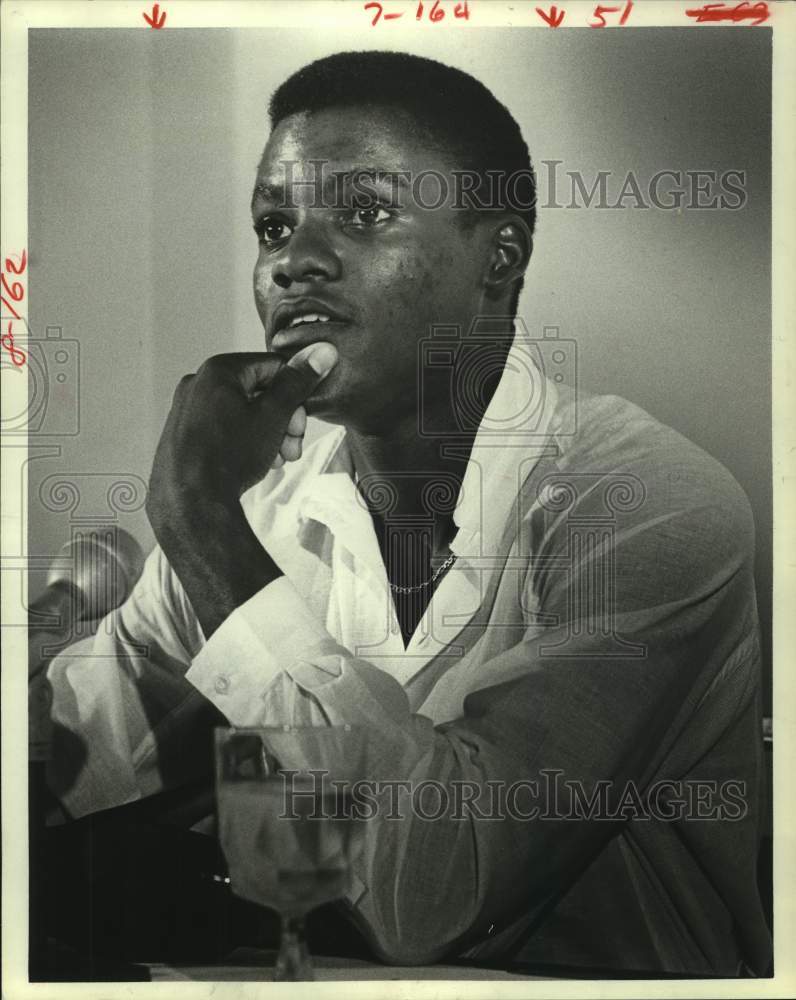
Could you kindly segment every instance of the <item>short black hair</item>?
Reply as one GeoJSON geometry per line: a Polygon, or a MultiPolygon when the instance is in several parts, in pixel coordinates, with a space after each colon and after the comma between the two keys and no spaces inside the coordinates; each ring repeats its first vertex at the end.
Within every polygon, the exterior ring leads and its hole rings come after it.
{"type": "Polygon", "coordinates": [[[303,67],[281,84],[270,99],[269,114],[272,129],[291,114],[315,112],[334,107],[388,106],[409,114],[435,143],[454,154],[462,169],[477,174],[483,186],[475,191],[481,208],[513,211],[523,219],[533,235],[536,218],[536,185],[529,151],[518,124],[507,109],[484,84],[463,71],[430,59],[406,53],[385,51],[347,51],[322,58],[303,67]]]}

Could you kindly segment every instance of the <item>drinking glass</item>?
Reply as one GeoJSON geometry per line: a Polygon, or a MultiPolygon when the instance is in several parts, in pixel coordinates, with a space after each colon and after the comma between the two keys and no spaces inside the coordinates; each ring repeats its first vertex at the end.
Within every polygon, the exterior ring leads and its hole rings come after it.
{"type": "Polygon", "coordinates": [[[350,726],[332,727],[218,727],[215,734],[216,786],[220,841],[229,869],[231,888],[238,896],[277,911],[281,920],[280,945],[273,979],[291,981],[313,980],[314,976],[304,932],[305,915],[320,905],[343,897],[351,884],[352,865],[363,848],[364,820],[358,815],[355,801],[356,783],[367,778],[365,730],[350,726]],[[280,752],[291,758],[292,767],[281,766],[280,752]]]}

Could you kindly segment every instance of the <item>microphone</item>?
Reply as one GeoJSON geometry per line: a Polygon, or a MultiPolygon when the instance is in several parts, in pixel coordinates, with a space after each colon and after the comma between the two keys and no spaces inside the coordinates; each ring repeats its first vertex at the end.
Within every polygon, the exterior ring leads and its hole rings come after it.
{"type": "Polygon", "coordinates": [[[145,558],[140,545],[127,531],[113,527],[100,527],[78,533],[62,547],[51,566],[44,592],[29,606],[28,651],[29,753],[31,761],[44,761],[50,757],[52,730],[50,716],[52,693],[46,677],[47,669],[54,656],[74,640],[82,637],[75,627],[77,622],[98,620],[125,601],[132,591],[143,570],[145,558]]]}
{"type": "Polygon", "coordinates": [[[30,625],[36,627],[65,629],[74,621],[89,621],[101,618],[120,605],[128,598],[143,570],[145,558],[142,548],[133,536],[122,529],[110,527],[100,527],[77,534],[60,549],[49,570],[45,590],[30,606],[30,625]]]}

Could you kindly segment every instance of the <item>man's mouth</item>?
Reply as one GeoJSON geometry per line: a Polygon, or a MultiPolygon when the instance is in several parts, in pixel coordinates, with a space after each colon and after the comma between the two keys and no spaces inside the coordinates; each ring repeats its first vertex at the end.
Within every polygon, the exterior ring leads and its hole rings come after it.
{"type": "Polygon", "coordinates": [[[314,339],[324,339],[317,336],[317,332],[348,322],[348,317],[323,300],[309,297],[284,299],[276,308],[273,317],[273,346],[278,347],[285,343],[292,343],[295,336],[299,335],[303,338],[311,332],[315,335],[314,339]]]}
{"type": "Polygon", "coordinates": [[[329,315],[322,313],[309,313],[297,316],[290,320],[286,329],[293,329],[301,325],[315,323],[325,323],[330,322],[331,318],[329,315]]]}

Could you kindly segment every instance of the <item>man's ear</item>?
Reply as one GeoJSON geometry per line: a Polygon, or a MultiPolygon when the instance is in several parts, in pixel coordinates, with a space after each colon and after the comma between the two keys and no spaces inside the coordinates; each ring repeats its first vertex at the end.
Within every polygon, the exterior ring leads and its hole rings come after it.
{"type": "Polygon", "coordinates": [[[533,242],[530,230],[523,220],[515,216],[508,220],[504,220],[493,233],[489,268],[485,281],[488,292],[495,296],[505,293],[516,281],[521,280],[529,263],[533,248],[533,242]]]}

